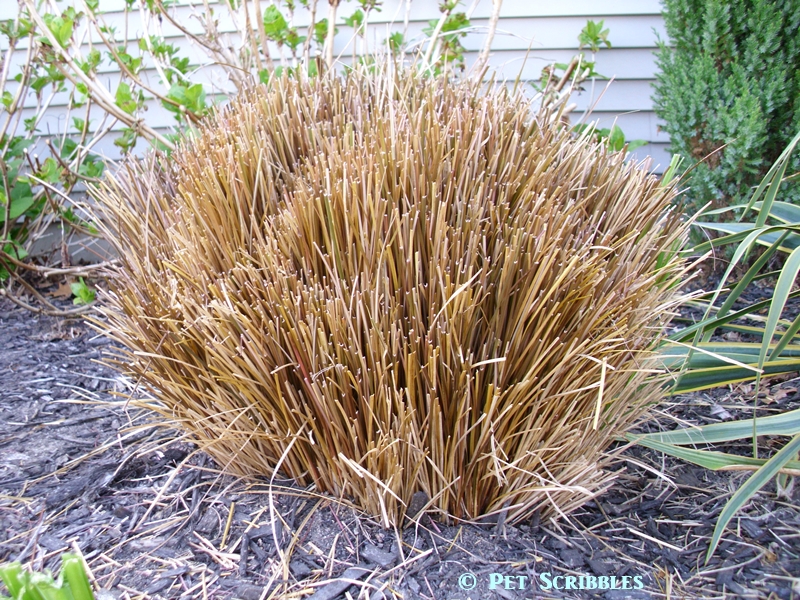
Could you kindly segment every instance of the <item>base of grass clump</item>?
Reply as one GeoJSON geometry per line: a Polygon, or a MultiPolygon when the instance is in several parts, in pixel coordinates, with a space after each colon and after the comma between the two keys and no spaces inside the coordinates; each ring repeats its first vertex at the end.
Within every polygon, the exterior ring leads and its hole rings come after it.
{"type": "Polygon", "coordinates": [[[608,484],[606,448],[661,396],[661,383],[648,372],[648,357],[665,324],[683,266],[673,252],[686,230],[669,207],[676,190],[589,140],[576,138],[520,95],[404,71],[302,79],[279,78],[240,97],[204,124],[197,139],[187,141],[166,161],[153,157],[128,165],[94,193],[123,265],[105,302],[105,330],[128,348],[118,365],[144,382],[156,398],[148,405],[182,427],[226,469],[243,475],[270,475],[275,468],[319,490],[350,499],[388,524],[398,524],[415,491],[425,492],[431,509],[462,519],[505,510],[511,523],[541,510],[543,515],[571,511],[608,484]]]}

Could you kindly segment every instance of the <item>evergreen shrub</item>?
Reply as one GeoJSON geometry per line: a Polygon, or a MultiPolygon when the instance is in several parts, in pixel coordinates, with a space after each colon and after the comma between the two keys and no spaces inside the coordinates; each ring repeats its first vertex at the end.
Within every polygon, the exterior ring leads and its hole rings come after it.
{"type": "MultiPolygon", "coordinates": [[[[683,157],[685,167],[703,160],[686,179],[688,206],[699,209],[709,203],[715,209],[743,203],[761,180],[800,127],[800,2],[779,0],[664,0],[664,16],[669,42],[661,41],[657,62],[659,69],[654,97],[655,110],[671,140],[671,151],[683,157]]],[[[783,199],[797,203],[800,197],[796,179],[784,186],[783,199]]],[[[800,158],[795,157],[787,172],[796,173],[800,168],[800,158]]]]}

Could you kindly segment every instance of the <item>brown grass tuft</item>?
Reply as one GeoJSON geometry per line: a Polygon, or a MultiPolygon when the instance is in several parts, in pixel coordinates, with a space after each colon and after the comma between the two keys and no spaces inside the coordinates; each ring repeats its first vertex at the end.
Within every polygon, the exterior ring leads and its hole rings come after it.
{"type": "Polygon", "coordinates": [[[129,163],[94,193],[123,265],[106,300],[104,329],[128,348],[118,366],[141,379],[157,398],[148,405],[192,433],[196,441],[224,467],[239,474],[269,475],[278,463],[284,473],[337,496],[350,497],[388,525],[399,524],[405,506],[417,490],[428,494],[433,508],[462,519],[507,510],[507,521],[519,521],[539,508],[546,514],[570,512],[608,484],[606,447],[662,395],[659,382],[646,372],[647,358],[666,321],[665,308],[673,304],[682,265],[670,252],[686,231],[669,207],[676,190],[585,139],[574,140],[544,115],[534,116],[529,100],[506,91],[403,73],[357,73],[346,78],[280,79],[243,95],[205,124],[198,139],[185,142],[165,164],[151,156],[141,164],[129,163]]]}

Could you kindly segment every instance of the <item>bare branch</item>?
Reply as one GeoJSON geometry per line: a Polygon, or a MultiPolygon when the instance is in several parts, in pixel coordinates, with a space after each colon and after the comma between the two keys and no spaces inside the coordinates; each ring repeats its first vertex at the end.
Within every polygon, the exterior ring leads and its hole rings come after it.
{"type": "Polygon", "coordinates": [[[336,13],[340,0],[329,0],[329,5],[328,28],[325,45],[326,57],[326,65],[330,71],[333,67],[333,49],[335,33],[336,13]]]}
{"type": "Polygon", "coordinates": [[[474,71],[476,78],[482,78],[484,70],[488,61],[489,55],[498,24],[502,2],[504,0],[493,0],[493,7],[488,26],[487,38],[475,64],[474,71]]]}
{"type": "Polygon", "coordinates": [[[425,54],[422,60],[422,64],[424,68],[431,69],[432,65],[432,59],[435,60],[435,50],[438,50],[438,38],[445,23],[453,11],[453,7],[447,6],[441,17],[437,23],[435,28],[428,42],[428,46],[425,54]]]}

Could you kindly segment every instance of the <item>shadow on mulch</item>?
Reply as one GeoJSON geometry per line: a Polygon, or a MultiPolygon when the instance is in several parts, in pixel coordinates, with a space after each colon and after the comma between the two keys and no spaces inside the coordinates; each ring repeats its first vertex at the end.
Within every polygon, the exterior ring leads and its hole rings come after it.
{"type": "MultiPolygon", "coordinates": [[[[800,598],[800,486],[779,497],[772,484],[735,516],[710,563],[704,564],[709,538],[722,507],[748,474],[740,472],[711,472],[636,446],[625,451],[612,488],[560,522],[532,520],[516,527],[465,523],[446,526],[421,513],[401,532],[387,531],[343,502],[279,481],[244,481],[219,474],[218,467],[175,432],[151,424],[149,416],[129,409],[113,392],[131,392],[130,383],[97,363],[109,343],[80,322],[35,316],[0,301],[0,493],[0,562],[19,559],[34,569],[57,568],[61,551],[78,548],[88,562],[94,582],[117,598],[314,598],[409,598],[459,599],[498,598],[800,598]]],[[[752,387],[683,395],[661,405],[644,429],[674,428],[678,422],[702,424],[752,416],[752,387]]],[[[770,382],[759,402],[759,414],[772,414],[800,406],[799,381],[770,382]]],[[[762,457],[776,451],[783,440],[760,437],[762,457]]],[[[748,441],[723,447],[728,452],[751,453],[748,441]]]]}

